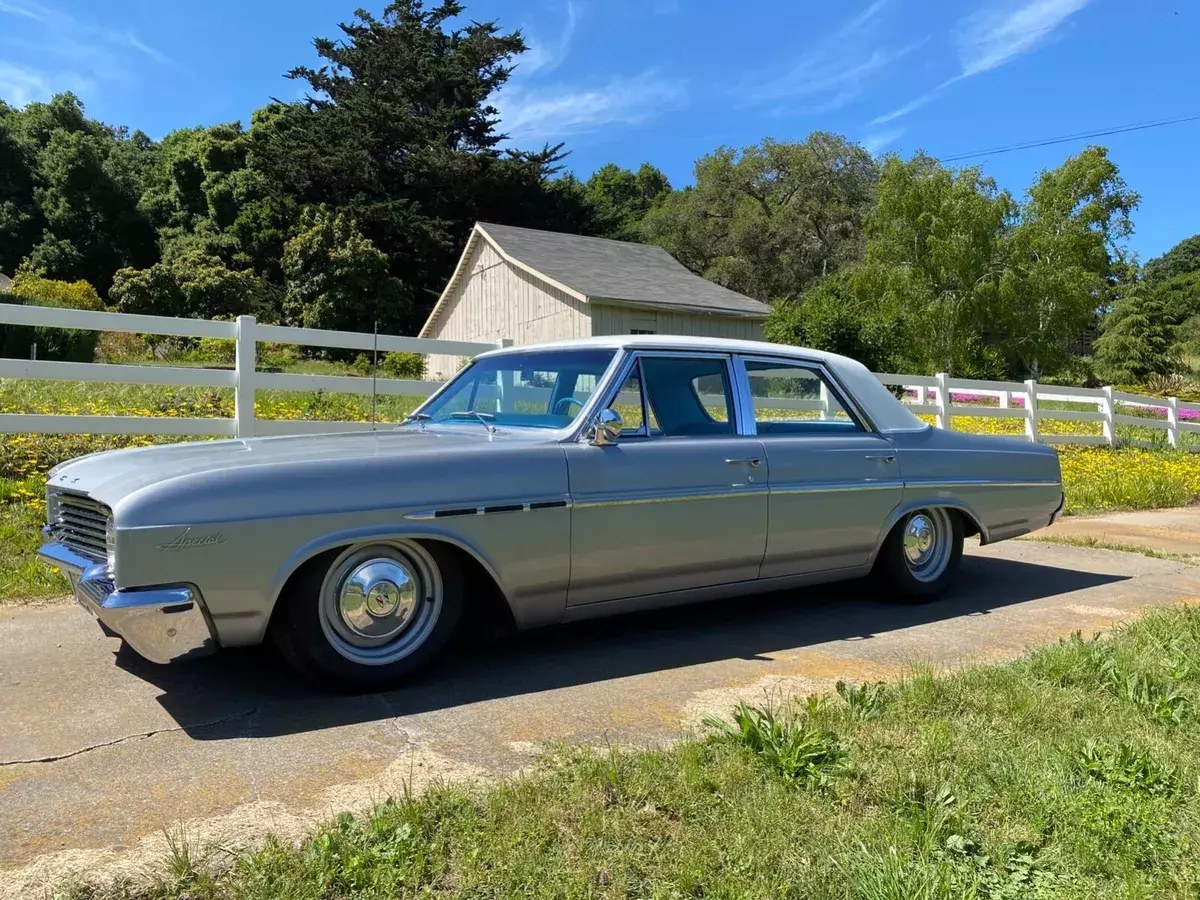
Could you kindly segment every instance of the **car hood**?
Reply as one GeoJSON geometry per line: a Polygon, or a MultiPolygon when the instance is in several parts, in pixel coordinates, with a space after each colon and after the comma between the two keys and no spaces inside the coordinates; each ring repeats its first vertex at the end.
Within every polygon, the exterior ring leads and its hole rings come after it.
{"type": "Polygon", "coordinates": [[[486,453],[491,447],[518,442],[545,442],[552,439],[523,430],[487,432],[481,427],[423,428],[410,426],[386,432],[355,432],[191,442],[103,452],[80,457],[53,468],[48,478],[48,486],[82,492],[110,506],[140,489],[184,476],[249,469],[257,467],[379,460],[444,453],[450,449],[486,453]]]}

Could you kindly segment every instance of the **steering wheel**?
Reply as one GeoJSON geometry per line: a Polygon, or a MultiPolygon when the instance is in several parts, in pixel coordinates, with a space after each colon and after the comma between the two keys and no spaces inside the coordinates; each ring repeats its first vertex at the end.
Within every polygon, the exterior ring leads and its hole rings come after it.
{"type": "Polygon", "coordinates": [[[585,404],[573,396],[562,397],[554,406],[552,414],[565,414],[567,410],[564,407],[569,404],[573,403],[582,408],[585,404]]]}

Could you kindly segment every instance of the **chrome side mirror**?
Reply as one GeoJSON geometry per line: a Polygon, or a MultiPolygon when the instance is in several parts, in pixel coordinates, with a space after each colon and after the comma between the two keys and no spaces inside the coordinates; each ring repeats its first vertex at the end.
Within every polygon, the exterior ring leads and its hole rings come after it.
{"type": "Polygon", "coordinates": [[[616,444],[623,427],[622,417],[614,410],[610,408],[601,411],[594,421],[589,434],[588,443],[594,446],[608,446],[616,444]]]}

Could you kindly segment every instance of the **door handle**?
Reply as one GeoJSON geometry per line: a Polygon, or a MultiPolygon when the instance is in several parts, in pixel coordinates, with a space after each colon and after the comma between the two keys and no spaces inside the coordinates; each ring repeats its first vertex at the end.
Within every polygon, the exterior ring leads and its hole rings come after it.
{"type": "Polygon", "coordinates": [[[895,454],[891,453],[882,453],[878,454],[868,454],[864,457],[869,460],[876,460],[888,463],[894,462],[896,458],[895,454]]]}
{"type": "Polygon", "coordinates": [[[729,465],[740,465],[745,464],[752,468],[759,466],[762,462],[761,458],[745,458],[739,459],[731,458],[725,460],[725,463],[729,465]]]}

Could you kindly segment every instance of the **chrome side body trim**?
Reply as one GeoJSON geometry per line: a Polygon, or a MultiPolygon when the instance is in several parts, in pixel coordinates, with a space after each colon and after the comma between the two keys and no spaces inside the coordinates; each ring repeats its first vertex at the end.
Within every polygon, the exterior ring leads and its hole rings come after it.
{"type": "Polygon", "coordinates": [[[570,497],[559,500],[541,501],[529,501],[471,507],[465,507],[415,511],[404,516],[405,519],[419,521],[479,515],[479,516],[496,514],[566,508],[572,505],[570,497]]]}
{"type": "Polygon", "coordinates": [[[626,506],[730,498],[738,498],[752,496],[763,496],[771,493],[766,485],[761,488],[745,489],[736,487],[718,491],[681,491],[654,495],[598,497],[583,501],[576,501],[571,506],[576,509],[584,509],[597,507],[626,506]]]}
{"type": "Polygon", "coordinates": [[[217,647],[199,592],[187,585],[157,587],[143,590],[115,590],[104,564],[96,564],[61,543],[49,543],[40,548],[38,555],[52,565],[66,572],[77,601],[111,631],[119,635],[140,655],[152,662],[163,664],[204,656],[216,651],[217,647]]]}

